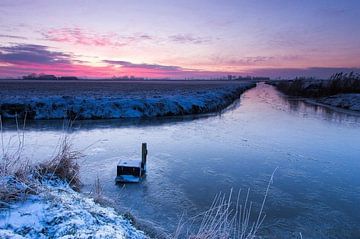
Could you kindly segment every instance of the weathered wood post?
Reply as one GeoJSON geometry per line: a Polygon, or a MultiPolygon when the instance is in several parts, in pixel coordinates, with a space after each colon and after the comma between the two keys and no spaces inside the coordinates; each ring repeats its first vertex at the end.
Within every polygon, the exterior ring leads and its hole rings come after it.
{"type": "Polygon", "coordinates": [[[148,151],[147,150],[147,145],[146,143],[142,143],[142,156],[141,167],[141,171],[144,171],[145,173],[146,169],[146,159],[148,151]]]}

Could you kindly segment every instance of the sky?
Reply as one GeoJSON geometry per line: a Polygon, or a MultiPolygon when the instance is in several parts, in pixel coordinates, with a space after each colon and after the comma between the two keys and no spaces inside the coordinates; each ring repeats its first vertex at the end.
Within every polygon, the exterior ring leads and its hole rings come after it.
{"type": "Polygon", "coordinates": [[[360,71],[360,0],[296,0],[222,0],[106,0],[102,1],[92,0],[0,0],[0,77],[18,77],[32,73],[53,74],[59,76],[74,76],[92,78],[101,78],[127,76],[158,78],[214,78],[230,74],[237,75],[265,76],[287,78],[302,76],[327,77],[337,71],[360,71]]]}

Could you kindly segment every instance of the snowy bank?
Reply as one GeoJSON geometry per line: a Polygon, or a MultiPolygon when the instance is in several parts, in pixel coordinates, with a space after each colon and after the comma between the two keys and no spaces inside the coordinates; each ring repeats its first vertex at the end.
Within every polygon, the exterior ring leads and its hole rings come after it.
{"type": "Polygon", "coordinates": [[[335,107],[337,107],[350,110],[359,111],[360,111],[360,94],[337,94],[339,95],[335,95],[318,99],[316,99],[316,102],[327,105],[335,107]]]}
{"type": "Polygon", "coordinates": [[[162,90],[158,91],[154,90],[150,91],[142,90],[128,92],[124,91],[105,92],[81,91],[77,94],[61,95],[53,91],[45,92],[41,92],[41,94],[28,94],[23,90],[15,91],[11,94],[5,93],[0,97],[0,113],[3,118],[14,118],[15,115],[22,116],[26,114],[28,119],[61,119],[66,118],[89,119],[145,118],[168,116],[188,115],[195,114],[215,112],[225,108],[239,98],[244,91],[256,85],[253,83],[245,83],[227,84],[210,88],[195,87],[183,89],[162,90]]]}
{"type": "Polygon", "coordinates": [[[148,238],[143,232],[136,229],[130,222],[111,208],[103,207],[93,201],[94,200],[74,191],[66,184],[59,180],[43,181],[41,193],[27,197],[26,201],[21,201],[10,204],[10,208],[0,209],[0,238],[100,238],[148,238]]]}

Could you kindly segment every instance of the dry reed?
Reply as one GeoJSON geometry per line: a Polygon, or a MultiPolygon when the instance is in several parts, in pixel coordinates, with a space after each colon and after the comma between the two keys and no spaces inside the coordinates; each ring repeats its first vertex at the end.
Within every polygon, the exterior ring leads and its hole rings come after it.
{"type": "Polygon", "coordinates": [[[178,238],[199,239],[228,239],[232,238],[237,239],[254,239],[262,224],[266,216],[264,212],[264,208],[270,187],[273,182],[274,173],[275,173],[277,169],[275,169],[271,176],[259,211],[254,221],[251,221],[252,215],[251,215],[253,208],[253,203],[249,201],[250,190],[248,188],[246,195],[244,204],[240,203],[241,190],[237,193],[235,206],[233,202],[233,192],[231,189],[229,196],[223,193],[216,195],[210,208],[206,211],[194,217],[187,221],[183,222],[182,217],[174,234],[173,238],[178,239],[178,238]],[[199,226],[193,230],[193,226],[200,221],[199,226]]]}

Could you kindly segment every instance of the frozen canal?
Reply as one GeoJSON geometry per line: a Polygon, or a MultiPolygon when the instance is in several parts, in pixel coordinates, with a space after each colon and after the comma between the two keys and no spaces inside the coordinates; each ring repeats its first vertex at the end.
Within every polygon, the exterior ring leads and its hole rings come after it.
{"type": "MultiPolygon", "coordinates": [[[[192,120],[165,120],[153,123],[142,123],[136,122],[123,124],[116,121],[78,122],[72,134],[75,147],[84,151],[87,156],[81,163],[81,174],[85,192],[91,190],[96,177],[100,178],[105,195],[122,208],[129,210],[133,215],[152,224],[169,233],[173,232],[182,214],[189,217],[205,210],[218,192],[250,188],[255,212],[259,207],[270,176],[274,169],[278,166],[265,208],[267,216],[260,233],[268,238],[299,238],[299,232],[305,238],[360,238],[360,117],[336,112],[321,107],[304,104],[300,101],[290,101],[283,97],[271,86],[261,84],[242,95],[239,103],[221,114],[192,120]],[[116,156],[140,157],[141,142],[148,142],[148,175],[142,183],[121,187],[114,184],[116,172],[116,156]]],[[[26,133],[26,146],[33,156],[46,157],[50,156],[61,132],[54,126],[55,122],[39,122],[28,126],[26,133]]],[[[14,134],[14,131],[6,131],[5,134],[14,134]]]]}

